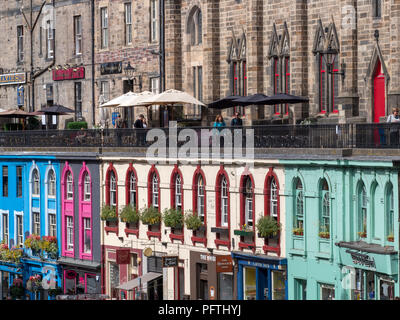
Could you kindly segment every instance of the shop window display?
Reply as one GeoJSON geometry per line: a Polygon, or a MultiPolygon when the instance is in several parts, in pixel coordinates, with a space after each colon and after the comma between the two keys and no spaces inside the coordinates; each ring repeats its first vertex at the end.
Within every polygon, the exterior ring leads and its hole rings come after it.
{"type": "Polygon", "coordinates": [[[285,300],[285,280],[284,273],[280,271],[272,271],[272,286],[273,290],[272,295],[272,300],[285,300]]]}
{"type": "Polygon", "coordinates": [[[244,268],[244,300],[256,300],[256,269],[254,268],[244,268]]]}
{"type": "Polygon", "coordinates": [[[334,300],[335,298],[335,289],[333,285],[321,284],[320,287],[320,299],[323,300],[334,300]]]}
{"type": "Polygon", "coordinates": [[[219,299],[220,300],[233,300],[233,274],[231,273],[219,273],[218,276],[219,299]]]}

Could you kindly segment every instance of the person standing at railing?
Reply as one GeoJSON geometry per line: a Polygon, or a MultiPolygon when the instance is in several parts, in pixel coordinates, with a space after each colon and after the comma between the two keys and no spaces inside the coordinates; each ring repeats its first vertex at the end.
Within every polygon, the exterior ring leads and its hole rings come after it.
{"type": "MultiPolygon", "coordinates": [[[[226,124],[224,120],[223,119],[222,114],[221,116],[220,114],[216,116],[215,121],[213,125],[214,128],[218,130],[218,134],[219,133],[221,132],[224,127],[226,127],[226,124]]],[[[224,138],[222,135],[220,142],[221,140],[221,146],[224,146],[224,138]]],[[[215,135],[217,132],[214,132],[215,135]]]]}
{"type": "MultiPolygon", "coordinates": [[[[399,143],[399,125],[395,125],[390,127],[390,145],[393,146],[398,145],[399,143]]],[[[399,108],[393,108],[393,114],[388,117],[387,119],[387,123],[392,123],[397,124],[395,123],[400,123],[399,108]]]]}
{"type": "Polygon", "coordinates": [[[242,119],[240,118],[240,114],[239,112],[235,112],[235,116],[231,121],[231,127],[242,127],[243,125],[242,119]]]}
{"type": "Polygon", "coordinates": [[[143,129],[147,127],[147,123],[145,119],[143,114],[140,114],[137,120],[135,121],[134,126],[135,129],[139,129],[137,135],[139,145],[144,145],[145,141],[145,136],[146,134],[143,129]]]}

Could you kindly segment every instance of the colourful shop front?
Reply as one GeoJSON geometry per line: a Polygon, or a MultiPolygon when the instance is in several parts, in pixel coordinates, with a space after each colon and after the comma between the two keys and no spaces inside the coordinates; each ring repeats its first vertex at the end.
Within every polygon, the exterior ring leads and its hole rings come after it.
{"type": "Polygon", "coordinates": [[[343,277],[341,282],[343,291],[348,300],[394,300],[394,298],[399,296],[398,279],[398,252],[394,250],[394,247],[383,247],[379,245],[364,243],[366,242],[340,242],[335,244],[339,247],[339,257],[342,269],[342,273],[343,277]]]}
{"type": "Polygon", "coordinates": [[[232,257],[235,263],[235,278],[237,285],[237,300],[287,300],[288,295],[287,288],[287,262],[286,258],[266,256],[267,255],[255,255],[238,252],[232,252],[232,257]]]}

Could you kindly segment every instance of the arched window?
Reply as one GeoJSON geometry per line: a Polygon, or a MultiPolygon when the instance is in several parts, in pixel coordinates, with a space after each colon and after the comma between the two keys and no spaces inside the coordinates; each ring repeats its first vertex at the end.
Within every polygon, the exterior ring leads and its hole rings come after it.
{"type": "Polygon", "coordinates": [[[189,16],[187,27],[187,33],[189,34],[190,38],[190,44],[193,45],[198,45],[202,43],[202,14],[200,9],[196,5],[194,8],[193,7],[189,16]]]}
{"type": "Polygon", "coordinates": [[[130,173],[129,186],[129,203],[132,207],[137,208],[137,182],[136,177],[134,172],[132,172],[130,173]]]}
{"type": "Polygon", "coordinates": [[[151,191],[152,196],[151,203],[154,208],[159,208],[159,181],[157,176],[155,172],[152,177],[151,184],[151,191]]]}
{"type": "Polygon", "coordinates": [[[175,177],[175,209],[178,210],[182,210],[182,180],[180,174],[176,174],[175,177]]]}
{"type": "Polygon", "coordinates": [[[40,195],[40,181],[39,174],[37,169],[34,169],[33,173],[32,174],[33,185],[32,192],[33,195],[38,196],[40,195]]]}
{"type": "Polygon", "coordinates": [[[66,181],[66,199],[68,200],[72,200],[73,198],[73,179],[72,175],[70,171],[67,172],[66,181]]]}
{"type": "Polygon", "coordinates": [[[205,210],[205,189],[203,177],[200,175],[198,176],[197,185],[197,212],[202,222],[204,222],[205,210]]]}
{"type": "Polygon", "coordinates": [[[89,172],[85,172],[83,182],[84,182],[83,199],[85,201],[90,201],[91,199],[91,184],[90,177],[88,173],[89,172]]]}
{"type": "Polygon", "coordinates": [[[56,179],[55,175],[54,170],[50,170],[48,174],[48,196],[51,197],[55,197],[56,195],[56,179]]]}
{"type": "Polygon", "coordinates": [[[115,208],[117,205],[117,196],[116,198],[117,190],[117,186],[116,179],[115,175],[113,171],[110,172],[109,185],[109,196],[110,202],[109,204],[110,206],[115,208]]]}
{"type": "Polygon", "coordinates": [[[278,216],[278,190],[277,183],[275,179],[276,178],[272,178],[270,182],[270,215],[275,218],[279,217],[278,216]]]}
{"type": "Polygon", "coordinates": [[[303,235],[304,231],[303,227],[304,217],[304,193],[302,183],[300,179],[298,178],[295,185],[295,209],[294,220],[293,218],[294,226],[293,224],[294,229],[297,229],[297,235],[303,235]]]}
{"type": "Polygon", "coordinates": [[[361,184],[358,190],[358,215],[357,224],[358,234],[360,238],[366,238],[367,236],[367,223],[368,207],[367,209],[368,204],[368,200],[366,188],[363,182],[361,184]]]}
{"type": "Polygon", "coordinates": [[[243,196],[244,196],[245,213],[244,218],[244,222],[247,226],[252,227],[253,227],[254,223],[253,218],[254,211],[253,206],[253,189],[252,182],[249,176],[247,176],[244,186],[245,186],[244,192],[243,196]]]}
{"type": "Polygon", "coordinates": [[[320,198],[320,215],[319,219],[320,223],[320,237],[325,238],[330,238],[330,207],[331,209],[330,198],[329,187],[327,182],[325,178],[321,183],[320,198]]]}
{"type": "Polygon", "coordinates": [[[221,226],[224,227],[228,227],[229,222],[228,215],[229,217],[228,206],[228,185],[227,180],[225,176],[223,176],[221,180],[221,186],[220,184],[221,190],[221,226]]]}
{"type": "Polygon", "coordinates": [[[393,242],[394,240],[394,204],[393,187],[391,183],[387,188],[386,191],[386,233],[388,241],[393,242]]]}

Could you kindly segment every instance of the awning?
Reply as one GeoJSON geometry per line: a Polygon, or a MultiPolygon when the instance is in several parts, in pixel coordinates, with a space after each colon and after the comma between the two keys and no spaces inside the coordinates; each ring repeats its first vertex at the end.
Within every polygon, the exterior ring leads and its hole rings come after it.
{"type": "Polygon", "coordinates": [[[142,284],[149,282],[157,278],[162,277],[162,275],[163,274],[150,272],[142,276],[129,281],[124,283],[117,287],[115,288],[117,289],[130,291],[139,286],[139,282],[140,280],[142,284]]]}

